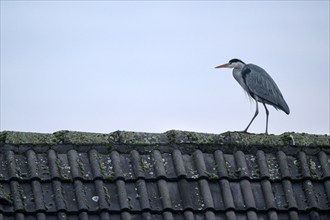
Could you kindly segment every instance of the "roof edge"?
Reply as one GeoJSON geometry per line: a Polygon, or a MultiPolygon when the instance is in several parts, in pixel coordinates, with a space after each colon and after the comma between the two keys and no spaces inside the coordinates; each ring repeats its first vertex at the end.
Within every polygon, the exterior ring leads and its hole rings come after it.
{"type": "Polygon", "coordinates": [[[284,146],[311,147],[330,147],[330,135],[319,135],[302,133],[286,132],[280,135],[276,135],[254,134],[238,132],[227,132],[219,134],[204,133],[175,130],[170,130],[163,133],[132,132],[130,131],[117,131],[110,133],[93,133],[63,130],[52,133],[38,133],[28,132],[6,131],[0,132],[0,144],[17,145],[49,145],[49,146],[61,144],[82,145],[113,145],[117,144],[122,145],[156,145],[179,144],[217,145],[231,145],[248,147],[253,146],[277,147],[284,146]]]}

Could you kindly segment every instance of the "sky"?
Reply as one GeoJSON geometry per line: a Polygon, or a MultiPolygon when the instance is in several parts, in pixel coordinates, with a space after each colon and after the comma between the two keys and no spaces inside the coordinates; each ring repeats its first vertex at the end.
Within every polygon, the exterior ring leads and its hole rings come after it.
{"type": "MultiPolygon", "coordinates": [[[[5,1],[1,0],[1,95],[0,130],[50,133],[61,130],[107,133],[118,130],[161,133],[171,129],[210,133],[219,133],[244,130],[255,112],[255,102],[248,97],[233,77],[231,69],[215,69],[214,67],[236,58],[261,66],[270,74],[280,89],[291,110],[290,116],[269,106],[269,133],[300,132],[316,134],[330,134],[329,47],[329,1],[51,1],[5,1]]],[[[250,133],[264,133],[266,116],[263,105],[259,103],[259,114],[249,129],[250,133]]]]}

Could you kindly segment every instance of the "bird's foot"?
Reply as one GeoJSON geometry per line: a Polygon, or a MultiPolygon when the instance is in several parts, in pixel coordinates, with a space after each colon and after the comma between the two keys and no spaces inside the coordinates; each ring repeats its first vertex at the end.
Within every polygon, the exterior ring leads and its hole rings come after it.
{"type": "MultiPolygon", "coordinates": [[[[242,131],[236,131],[240,133],[251,134],[257,134],[255,133],[248,132],[246,129],[242,131]]],[[[269,135],[267,130],[265,133],[261,133],[259,134],[269,135]]]]}
{"type": "Polygon", "coordinates": [[[246,129],[242,131],[239,131],[240,133],[251,134],[249,131],[248,133],[246,129]]]}

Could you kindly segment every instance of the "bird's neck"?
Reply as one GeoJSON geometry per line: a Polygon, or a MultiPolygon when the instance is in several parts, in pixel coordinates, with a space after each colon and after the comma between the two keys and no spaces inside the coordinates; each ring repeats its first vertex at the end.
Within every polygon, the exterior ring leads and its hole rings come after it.
{"type": "Polygon", "coordinates": [[[240,65],[236,65],[233,69],[233,75],[236,80],[241,86],[245,91],[248,91],[248,89],[245,84],[242,74],[242,70],[244,66],[244,64],[240,65]]]}

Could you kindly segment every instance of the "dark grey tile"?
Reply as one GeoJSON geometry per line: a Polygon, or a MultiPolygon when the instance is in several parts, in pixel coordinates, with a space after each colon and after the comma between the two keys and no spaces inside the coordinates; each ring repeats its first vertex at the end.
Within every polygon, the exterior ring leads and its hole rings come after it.
{"type": "Polygon", "coordinates": [[[271,210],[266,213],[268,214],[260,215],[264,218],[263,219],[275,220],[279,220],[277,212],[273,210],[271,210]]]}
{"type": "Polygon", "coordinates": [[[74,184],[71,182],[62,182],[61,184],[63,201],[65,204],[65,210],[69,212],[75,212],[78,210],[78,206],[76,197],[74,188],[74,184]]]}
{"type": "Polygon", "coordinates": [[[291,182],[288,180],[283,180],[282,184],[283,192],[285,195],[286,203],[285,208],[290,208],[290,209],[294,208],[296,209],[298,208],[296,200],[294,193],[294,191],[291,182]]]}
{"type": "Polygon", "coordinates": [[[105,210],[109,208],[110,202],[107,198],[111,196],[105,193],[109,191],[105,190],[105,186],[103,180],[97,179],[94,182],[95,190],[95,194],[92,194],[91,197],[92,200],[91,203],[97,205],[96,208],[96,209],[105,210]]]}
{"type": "Polygon", "coordinates": [[[11,195],[14,211],[16,211],[16,212],[25,210],[24,197],[24,192],[21,185],[16,181],[14,180],[15,181],[10,181],[10,185],[11,195]]]}
{"type": "Polygon", "coordinates": [[[120,206],[120,209],[124,210],[125,209],[130,209],[129,200],[126,189],[125,184],[126,183],[122,180],[117,180],[116,183],[117,189],[117,193],[120,206]]]}
{"type": "Polygon", "coordinates": [[[183,209],[183,200],[181,198],[179,186],[177,182],[174,182],[170,181],[172,182],[167,182],[167,186],[170,194],[170,198],[172,206],[172,209],[175,210],[182,211],[183,209]]]}
{"type": "Polygon", "coordinates": [[[293,156],[287,155],[287,162],[288,168],[290,171],[290,176],[289,178],[294,180],[298,180],[302,178],[301,169],[299,161],[296,156],[293,156]]]}
{"type": "Polygon", "coordinates": [[[219,178],[228,178],[228,169],[224,156],[223,152],[219,150],[217,150],[216,152],[215,150],[214,156],[215,160],[215,164],[214,164],[217,170],[217,171],[219,178]]]}
{"type": "Polygon", "coordinates": [[[163,219],[166,220],[174,220],[174,218],[171,212],[165,211],[163,214],[163,219]]]}
{"type": "Polygon", "coordinates": [[[229,154],[224,154],[225,166],[227,173],[229,179],[237,179],[240,174],[240,170],[236,168],[236,162],[234,156],[235,155],[229,154]]]}
{"type": "Polygon", "coordinates": [[[291,177],[290,170],[288,166],[287,157],[285,153],[281,151],[277,152],[278,163],[280,171],[279,169],[279,171],[282,179],[291,179],[291,177]]]}
{"type": "MultiPolygon", "coordinates": [[[[202,177],[206,178],[207,176],[207,172],[203,153],[199,150],[198,150],[194,152],[192,156],[193,156],[194,167],[195,167],[198,177],[202,177]]],[[[194,169],[193,167],[192,169],[194,169]]]]}
{"type": "Polygon", "coordinates": [[[141,167],[141,162],[140,155],[137,150],[132,150],[130,154],[131,154],[131,162],[133,171],[135,178],[145,178],[142,166],[141,167]]]}
{"type": "Polygon", "coordinates": [[[236,220],[237,219],[236,216],[235,212],[233,210],[229,210],[225,212],[225,215],[226,219],[231,220],[236,220]]]}
{"type": "Polygon", "coordinates": [[[241,186],[239,182],[231,182],[230,185],[232,196],[234,204],[234,209],[241,210],[246,210],[246,208],[243,195],[241,190],[241,186]]]}
{"type": "Polygon", "coordinates": [[[249,172],[248,174],[249,176],[245,178],[254,179],[260,179],[260,170],[257,162],[257,158],[256,155],[252,154],[245,154],[245,160],[248,172],[249,172]]]}
{"type": "MultiPolygon", "coordinates": [[[[202,198],[202,210],[212,208],[213,210],[214,206],[213,197],[211,193],[211,188],[210,190],[209,182],[205,179],[202,179],[198,180],[200,192],[201,193],[200,197],[202,198]]],[[[214,196],[216,196],[215,194],[214,196]]]]}
{"type": "Polygon", "coordinates": [[[257,213],[253,210],[249,210],[247,211],[247,215],[246,215],[248,220],[254,220],[258,219],[257,213]]]}
{"type": "Polygon", "coordinates": [[[61,177],[61,175],[59,169],[59,159],[58,159],[55,151],[51,149],[51,150],[48,151],[48,163],[50,175],[50,178],[56,178],[60,179],[61,177]]]}
{"type": "Polygon", "coordinates": [[[227,209],[235,209],[235,205],[234,201],[235,201],[240,198],[235,197],[235,198],[232,196],[237,194],[236,192],[232,193],[232,189],[230,184],[228,180],[226,179],[221,179],[220,182],[220,188],[222,193],[224,204],[224,208],[227,209]]]}
{"type": "Polygon", "coordinates": [[[102,164],[100,164],[101,171],[105,178],[108,178],[109,175],[113,174],[112,172],[114,172],[114,175],[117,179],[118,178],[124,179],[122,167],[121,163],[120,154],[116,151],[112,151],[110,155],[110,158],[103,156],[103,159],[102,164]],[[108,169],[107,163],[111,163],[109,162],[111,161],[113,167],[109,167],[112,168],[114,169],[108,169]]]}
{"type": "Polygon", "coordinates": [[[150,201],[150,197],[148,194],[147,186],[146,182],[142,179],[139,179],[135,184],[135,188],[137,191],[135,198],[135,199],[139,201],[140,207],[140,209],[144,211],[148,210],[148,212],[151,208],[150,201]]]}
{"type": "Polygon", "coordinates": [[[51,179],[50,173],[50,169],[49,164],[48,157],[47,153],[40,153],[36,155],[37,157],[38,168],[39,178],[43,181],[47,181],[51,179]]]}
{"type": "Polygon", "coordinates": [[[137,185],[136,183],[126,183],[126,187],[125,185],[127,196],[127,200],[129,208],[132,211],[138,211],[142,210],[141,207],[140,199],[139,195],[140,195],[138,190],[137,185]]]}
{"type": "Polygon", "coordinates": [[[260,172],[259,173],[259,177],[262,179],[269,179],[270,177],[270,175],[268,167],[268,162],[266,158],[265,153],[263,151],[259,150],[258,152],[257,150],[256,158],[258,166],[256,173],[260,172]]]}
{"type": "Polygon", "coordinates": [[[197,196],[199,196],[199,193],[197,192],[193,191],[192,188],[192,184],[191,184],[185,179],[181,179],[178,181],[178,185],[181,199],[182,199],[182,203],[183,209],[190,209],[192,210],[194,208],[193,203],[193,194],[194,194],[198,193],[197,196]]]}
{"type": "Polygon", "coordinates": [[[172,154],[173,154],[173,162],[177,176],[180,177],[185,177],[187,175],[185,167],[185,163],[183,159],[183,157],[181,151],[177,150],[174,150],[172,154]]]}
{"type": "Polygon", "coordinates": [[[266,154],[265,156],[267,165],[266,165],[268,169],[269,177],[272,180],[277,180],[281,179],[282,175],[281,176],[279,161],[277,157],[277,155],[271,154],[266,154]]]}
{"type": "Polygon", "coordinates": [[[308,209],[310,207],[318,207],[317,205],[316,198],[314,190],[314,186],[312,182],[310,180],[306,180],[304,181],[302,186],[305,193],[305,196],[307,200],[308,205],[308,209]]]}
{"type": "Polygon", "coordinates": [[[56,163],[56,167],[57,165],[60,174],[60,178],[64,180],[71,181],[72,181],[71,169],[70,164],[68,160],[68,155],[66,154],[57,154],[56,163]]]}
{"type": "Polygon", "coordinates": [[[194,220],[194,215],[192,211],[188,210],[186,212],[185,210],[183,216],[185,220],[194,220]]]}
{"type": "Polygon", "coordinates": [[[186,177],[189,179],[195,179],[199,178],[199,174],[195,166],[194,160],[192,155],[183,154],[182,156],[184,168],[186,169],[184,169],[186,172],[186,177]]]}
{"type": "Polygon", "coordinates": [[[206,211],[204,214],[205,220],[215,220],[215,213],[212,211],[206,211]]]}
{"type": "Polygon", "coordinates": [[[7,150],[0,154],[0,218],[33,219],[153,219],[183,219],[314,219],[326,219],[329,210],[330,186],[329,156],[326,150],[311,154],[300,150],[297,154],[286,151],[269,151],[259,148],[254,155],[242,148],[234,147],[239,151],[222,153],[221,149],[213,151],[203,151],[203,146],[198,146],[193,142],[189,142],[186,149],[176,143],[172,151],[163,151],[164,146],[139,149],[125,147],[126,151],[99,151],[99,147],[93,146],[81,148],[73,146],[55,146],[50,149],[40,151],[39,148],[28,148],[24,151],[7,150]],[[6,199],[11,202],[4,205],[6,199]]]}
{"type": "MultiPolygon", "coordinates": [[[[83,182],[82,195],[83,197],[84,195],[84,201],[86,204],[86,206],[85,207],[80,204],[79,206],[83,208],[80,209],[85,209],[85,208],[89,211],[96,211],[100,209],[100,207],[96,201],[95,203],[95,196],[97,196],[95,185],[97,185],[92,182],[83,182]]],[[[78,179],[77,181],[79,181],[78,179]]]]}
{"type": "Polygon", "coordinates": [[[77,158],[76,162],[79,168],[79,172],[78,174],[80,178],[84,180],[89,181],[93,180],[94,177],[93,176],[91,166],[92,168],[91,162],[90,162],[88,153],[80,153],[78,152],[77,158]]]}
{"type": "Polygon", "coordinates": [[[120,164],[122,171],[122,175],[125,180],[130,180],[135,178],[134,176],[134,172],[132,167],[131,158],[129,154],[120,154],[120,164]]]}
{"type": "Polygon", "coordinates": [[[256,205],[254,197],[252,190],[252,188],[251,184],[248,180],[244,179],[240,181],[240,185],[242,194],[244,199],[244,206],[246,209],[250,209],[251,208],[256,209],[256,205]]]}
{"type": "Polygon", "coordinates": [[[85,189],[83,183],[79,180],[74,180],[73,187],[75,188],[73,189],[75,193],[75,200],[77,204],[77,209],[80,211],[89,209],[88,208],[87,202],[85,189]]]}
{"type": "Polygon", "coordinates": [[[309,168],[309,164],[307,160],[307,158],[305,152],[302,152],[302,151],[298,153],[298,158],[297,163],[300,168],[301,174],[302,177],[307,178],[311,178],[311,174],[309,168]]]}
{"type": "Polygon", "coordinates": [[[238,178],[251,179],[250,176],[248,167],[246,161],[244,153],[241,151],[237,151],[234,155],[234,156],[236,163],[236,168],[237,166],[235,173],[236,171],[236,177],[238,178]]]}
{"type": "Polygon", "coordinates": [[[155,176],[158,178],[166,178],[167,176],[164,165],[163,159],[161,154],[158,150],[154,150],[153,152],[152,150],[153,165],[155,173],[155,176]]]}
{"type": "Polygon", "coordinates": [[[78,158],[78,154],[76,150],[70,150],[67,155],[68,157],[68,163],[70,167],[70,172],[72,176],[73,179],[78,179],[82,180],[83,178],[81,174],[81,172],[79,166],[80,162],[78,158]]]}
{"type": "Polygon", "coordinates": [[[110,209],[114,211],[119,211],[121,208],[119,200],[119,197],[116,183],[112,182],[105,182],[102,190],[104,191],[105,200],[109,205],[110,209]]]}
{"type": "Polygon", "coordinates": [[[155,182],[149,182],[147,185],[147,193],[149,197],[148,199],[149,201],[151,211],[152,210],[158,211],[162,210],[162,204],[160,199],[160,196],[157,183],[155,182]]]}
{"type": "Polygon", "coordinates": [[[329,157],[325,152],[321,151],[320,153],[319,151],[318,157],[322,171],[322,178],[325,179],[330,179],[330,165],[329,163],[330,159],[329,157]]]}
{"type": "Polygon", "coordinates": [[[156,177],[154,166],[154,161],[151,154],[140,154],[140,164],[143,174],[144,172],[144,177],[147,179],[155,179],[156,177]]]}
{"type": "MultiPolygon", "coordinates": [[[[300,182],[296,183],[291,183],[292,185],[293,190],[294,198],[296,202],[297,206],[299,210],[306,210],[308,207],[308,201],[305,194],[303,186],[304,185],[300,182]]],[[[283,193],[283,195],[286,195],[284,192],[283,193]]],[[[289,208],[287,207],[289,206],[285,207],[283,208],[289,208]]],[[[294,206],[294,202],[293,205],[291,206],[294,206]]],[[[287,196],[289,196],[288,194],[287,196]]]]}
{"type": "MultiPolygon", "coordinates": [[[[173,156],[174,158],[174,152],[172,153],[162,153],[162,160],[164,167],[167,179],[176,179],[181,175],[177,175],[176,170],[177,167],[175,166],[173,156]]],[[[180,169],[179,167],[178,169],[180,169]]]]}
{"type": "MultiPolygon", "coordinates": [[[[102,175],[100,165],[98,153],[95,149],[93,149],[88,152],[88,158],[89,160],[91,173],[94,179],[98,179],[102,178],[102,175]]],[[[104,171],[104,166],[105,166],[103,161],[101,161],[102,167],[104,171]]]]}
{"type": "Polygon", "coordinates": [[[318,159],[317,155],[308,155],[307,158],[308,167],[311,175],[311,178],[316,180],[317,179],[321,179],[323,175],[323,173],[321,167],[320,161],[318,159]]]}
{"type": "MultiPolygon", "coordinates": [[[[7,173],[7,180],[12,179],[18,179],[19,175],[16,173],[16,169],[17,165],[16,164],[15,155],[13,151],[9,151],[5,152],[5,162],[7,173]]],[[[18,167],[17,170],[19,169],[18,167]]]]}
{"type": "MultiPolygon", "coordinates": [[[[214,181],[209,183],[210,192],[212,197],[214,209],[217,210],[225,210],[226,208],[224,202],[225,199],[223,194],[222,191],[223,189],[220,184],[221,184],[220,181],[222,180],[215,182],[214,181]]],[[[228,182],[228,186],[229,188],[229,184],[228,182]]],[[[229,190],[230,192],[230,187],[229,190]]]]}
{"type": "Polygon", "coordinates": [[[167,183],[165,180],[161,179],[157,181],[158,189],[160,195],[160,199],[162,204],[162,209],[170,209],[172,208],[172,204],[170,196],[170,193],[168,188],[167,183]]]}
{"type": "MultiPolygon", "coordinates": [[[[40,179],[39,174],[39,170],[38,165],[39,165],[36,154],[35,153],[33,150],[30,150],[26,152],[27,162],[24,157],[19,160],[26,168],[27,166],[28,170],[25,170],[25,172],[22,169],[24,168],[20,168],[21,173],[20,174],[21,178],[24,172],[25,174],[26,173],[23,178],[25,177],[26,178],[28,177],[32,179],[36,179],[36,178],[40,179]]],[[[23,166],[19,166],[17,167],[21,167],[23,166]]]]}
{"type": "MultiPolygon", "coordinates": [[[[42,188],[41,184],[38,180],[34,180],[31,182],[32,188],[32,192],[33,192],[31,196],[33,197],[30,197],[34,200],[35,206],[35,210],[38,211],[45,211],[45,203],[44,198],[52,197],[53,195],[53,193],[50,195],[44,194],[42,188]]],[[[48,185],[46,186],[50,186],[50,184],[47,184],[48,185]]],[[[53,190],[49,190],[49,191],[53,192],[52,191],[53,190]]],[[[46,184],[44,184],[42,185],[46,185],[46,184]]],[[[52,202],[51,204],[53,204],[52,202]]]]}
{"type": "MultiPolygon", "coordinates": [[[[257,210],[266,210],[266,203],[265,199],[266,197],[264,193],[262,183],[258,182],[250,182],[252,196],[254,201],[251,201],[251,206],[257,210]]],[[[272,188],[269,185],[270,189],[272,188]]],[[[262,181],[266,181],[268,180],[264,180],[262,181]]],[[[270,205],[269,205],[270,207],[272,206],[270,205]]],[[[264,183],[265,185],[265,182],[264,183]]]]}

